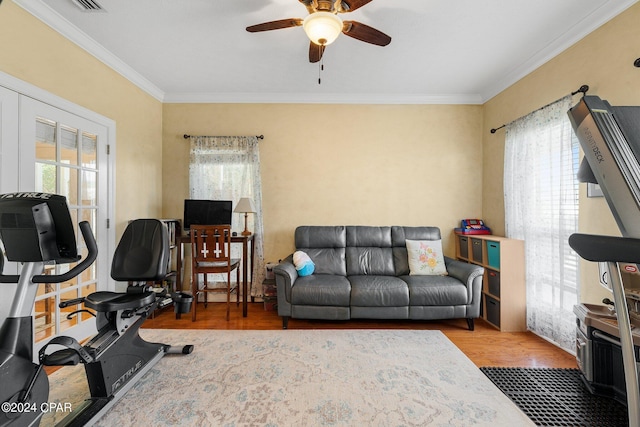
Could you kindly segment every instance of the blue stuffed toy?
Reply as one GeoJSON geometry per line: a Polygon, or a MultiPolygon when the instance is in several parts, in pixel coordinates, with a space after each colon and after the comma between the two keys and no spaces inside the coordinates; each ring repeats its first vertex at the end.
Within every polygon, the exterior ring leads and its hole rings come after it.
{"type": "Polygon", "coordinates": [[[296,251],[293,255],[293,262],[299,276],[307,276],[313,274],[315,267],[315,265],[309,256],[305,252],[301,251],[296,251]]]}

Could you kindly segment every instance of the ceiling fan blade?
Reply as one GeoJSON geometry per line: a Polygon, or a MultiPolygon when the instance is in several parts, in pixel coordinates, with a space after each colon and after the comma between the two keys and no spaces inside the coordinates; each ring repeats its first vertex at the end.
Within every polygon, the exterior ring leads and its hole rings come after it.
{"type": "Polygon", "coordinates": [[[303,20],[298,18],[291,18],[280,20],[267,22],[246,27],[247,32],[257,32],[274,30],[300,26],[302,25],[303,20]]]}
{"type": "Polygon", "coordinates": [[[315,43],[311,42],[310,41],[309,52],[309,61],[312,63],[316,63],[320,61],[323,55],[326,46],[316,45],[315,43]]]}
{"type": "Polygon", "coordinates": [[[342,32],[346,35],[361,41],[380,46],[387,46],[391,41],[391,37],[374,28],[355,21],[343,21],[344,26],[342,32]]]}
{"type": "Polygon", "coordinates": [[[373,0],[342,0],[343,10],[346,12],[351,12],[371,2],[373,0]]]}

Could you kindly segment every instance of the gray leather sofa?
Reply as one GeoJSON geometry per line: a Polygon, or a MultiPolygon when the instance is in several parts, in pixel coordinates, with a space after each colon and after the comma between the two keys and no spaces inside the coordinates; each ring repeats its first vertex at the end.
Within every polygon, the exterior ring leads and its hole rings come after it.
{"type": "Polygon", "coordinates": [[[289,318],[334,320],[361,319],[412,319],[417,320],[465,318],[471,331],[474,327],[474,319],[480,316],[481,291],[484,268],[445,257],[445,263],[448,274],[443,276],[410,275],[406,240],[438,240],[442,238],[438,227],[405,227],[401,226],[385,227],[359,226],[300,226],[295,231],[295,248],[307,253],[315,264],[313,275],[298,277],[291,254],[274,268],[277,288],[278,313],[283,319],[283,328],[287,329],[289,318]]]}

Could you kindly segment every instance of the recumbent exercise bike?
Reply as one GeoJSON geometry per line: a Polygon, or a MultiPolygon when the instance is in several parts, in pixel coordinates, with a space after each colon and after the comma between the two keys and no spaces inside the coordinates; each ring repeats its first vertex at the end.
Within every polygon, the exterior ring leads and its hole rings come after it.
{"type": "MultiPolygon", "coordinates": [[[[192,345],[175,348],[166,344],[145,342],[137,333],[144,320],[157,306],[157,301],[163,297],[144,285],[130,285],[125,293],[98,291],[85,297],[61,302],[61,308],[84,303],[85,309],[72,312],[69,317],[89,310],[95,310],[97,335],[83,346],[72,337],[56,336],[39,351],[37,364],[33,362],[33,308],[39,283],[61,283],[76,277],[91,265],[97,257],[97,246],[88,221],[78,224],[89,254],[82,260],[78,254],[74,229],[65,197],[46,193],[12,193],[0,195],[0,236],[7,260],[23,263],[20,275],[0,275],[0,283],[17,283],[16,291],[7,317],[0,328],[0,426],[30,426],[39,424],[49,396],[49,382],[43,367],[84,364],[91,396],[62,421],[61,425],[85,425],[97,420],[132,387],[134,383],[167,353],[189,354],[194,349],[192,345]],[[77,263],[64,274],[43,275],[45,264],[77,263]],[[55,344],[54,348],[62,348],[48,353],[49,347],[55,344]]],[[[169,254],[167,229],[159,220],[143,219],[132,221],[127,227],[114,254],[110,276],[115,280],[129,282],[151,282],[165,279],[169,254]]],[[[3,258],[0,253],[0,273],[2,273],[3,258]]]]}

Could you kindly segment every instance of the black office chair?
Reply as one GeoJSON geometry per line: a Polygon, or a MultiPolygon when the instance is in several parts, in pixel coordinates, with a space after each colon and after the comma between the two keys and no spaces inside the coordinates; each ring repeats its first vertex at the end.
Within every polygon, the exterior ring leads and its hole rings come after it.
{"type": "MultiPolygon", "coordinates": [[[[162,280],[166,277],[169,258],[168,231],[161,221],[154,219],[138,219],[129,223],[114,253],[111,270],[111,276],[114,280],[126,282],[150,282],[162,280]]],[[[84,302],[87,307],[98,312],[109,312],[123,309],[134,310],[148,305],[154,302],[156,297],[156,293],[143,287],[129,287],[126,294],[106,291],[100,291],[92,293],[85,298],[84,302]]]]}

